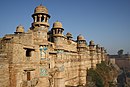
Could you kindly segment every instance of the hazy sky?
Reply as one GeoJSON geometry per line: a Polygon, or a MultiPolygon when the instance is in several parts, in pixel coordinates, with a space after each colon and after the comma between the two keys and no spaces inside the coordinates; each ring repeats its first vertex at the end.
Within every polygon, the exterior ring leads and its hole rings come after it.
{"type": "Polygon", "coordinates": [[[50,25],[49,31],[52,27],[52,25],[55,21],[59,20],[58,21],[62,22],[64,30],[64,34],[68,33],[66,32],[70,32],[73,34],[74,40],[80,34],[82,34],[85,38],[88,44],[90,40],[94,40],[95,44],[99,44],[107,49],[107,52],[112,54],[116,54],[119,49],[124,49],[124,53],[130,52],[130,0],[0,0],[0,37],[2,37],[6,34],[14,33],[16,29],[16,27],[20,24],[24,26],[25,30],[26,31],[27,31],[33,21],[31,16],[34,12],[35,7],[41,4],[48,8],[51,17],[49,21],[50,25]]]}

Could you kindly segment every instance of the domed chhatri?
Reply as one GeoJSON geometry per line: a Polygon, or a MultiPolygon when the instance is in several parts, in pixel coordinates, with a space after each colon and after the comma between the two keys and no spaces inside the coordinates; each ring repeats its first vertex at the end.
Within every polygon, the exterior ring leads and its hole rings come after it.
{"type": "Polygon", "coordinates": [[[62,25],[62,23],[58,21],[57,21],[53,23],[53,28],[63,28],[62,25]]]}
{"type": "Polygon", "coordinates": [[[93,45],[94,46],[95,45],[93,40],[92,39],[89,43],[89,45],[93,45]]]}
{"type": "Polygon", "coordinates": [[[34,11],[34,14],[32,14],[32,17],[34,21],[33,20],[32,27],[37,28],[35,27],[39,27],[43,26],[41,27],[45,26],[49,27],[50,26],[48,22],[50,17],[50,15],[48,13],[48,9],[42,5],[40,5],[36,7],[34,11]]]}
{"type": "Polygon", "coordinates": [[[66,35],[66,36],[71,37],[72,37],[72,35],[69,31],[66,35]]]}
{"type": "Polygon", "coordinates": [[[34,13],[43,13],[48,14],[48,10],[45,6],[41,5],[40,5],[36,7],[34,11],[34,13]]]}
{"type": "Polygon", "coordinates": [[[77,40],[86,40],[84,38],[81,34],[77,36],[77,40]]]}
{"type": "Polygon", "coordinates": [[[21,25],[20,25],[16,27],[16,32],[14,33],[23,33],[24,31],[24,27],[21,25]]]}
{"type": "Polygon", "coordinates": [[[63,36],[63,32],[64,30],[62,26],[62,23],[58,21],[57,21],[53,23],[53,29],[52,27],[53,36],[63,36]]]}

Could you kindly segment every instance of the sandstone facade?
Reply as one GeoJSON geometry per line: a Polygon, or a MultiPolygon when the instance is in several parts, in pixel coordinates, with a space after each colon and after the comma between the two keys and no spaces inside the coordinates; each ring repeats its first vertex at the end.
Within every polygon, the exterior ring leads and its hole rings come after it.
{"type": "Polygon", "coordinates": [[[16,32],[13,33],[15,34],[9,34],[5,35],[1,40],[0,38],[0,87],[60,87],[79,86],[84,87],[86,83],[86,79],[87,71],[90,68],[96,68],[96,64],[101,63],[101,61],[105,61],[106,56],[106,52],[103,47],[94,44],[94,41],[90,41],[88,45],[86,41],[82,35],[77,36],[77,40],[73,40],[72,38],[72,34],[70,33],[65,34],[67,35],[63,35],[64,28],[62,26],[61,22],[56,21],[53,25],[52,29],[50,31],[49,28],[50,26],[48,22],[50,16],[46,7],[45,7],[41,5],[35,8],[34,13],[32,17],[34,21],[33,21],[32,25],[26,33],[24,30],[24,26],[20,25],[16,28],[16,32]]]}

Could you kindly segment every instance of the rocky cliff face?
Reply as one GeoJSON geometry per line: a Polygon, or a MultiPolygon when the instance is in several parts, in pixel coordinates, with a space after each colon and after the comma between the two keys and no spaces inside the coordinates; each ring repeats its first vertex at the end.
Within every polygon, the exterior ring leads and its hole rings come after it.
{"type": "Polygon", "coordinates": [[[95,69],[89,69],[88,72],[88,79],[89,77],[87,84],[88,86],[86,87],[92,87],[91,85],[93,84],[93,87],[112,87],[116,87],[117,83],[117,78],[119,71],[113,64],[108,64],[105,62],[100,63],[102,64],[97,64],[97,68],[95,69]]]}

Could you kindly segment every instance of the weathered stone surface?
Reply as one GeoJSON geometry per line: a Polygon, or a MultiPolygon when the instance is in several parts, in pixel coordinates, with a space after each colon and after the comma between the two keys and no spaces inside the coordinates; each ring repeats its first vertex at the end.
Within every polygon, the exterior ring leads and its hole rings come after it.
{"type": "Polygon", "coordinates": [[[99,46],[98,48],[98,52],[94,44],[94,42],[90,42],[90,45],[87,45],[87,43],[83,36],[78,36],[76,41],[72,40],[72,34],[66,35],[68,36],[62,35],[64,30],[61,23],[59,22],[55,22],[53,28],[49,31],[48,32],[49,26],[49,25],[48,21],[50,17],[47,11],[47,15],[43,12],[39,12],[45,9],[41,6],[37,9],[42,9],[32,15],[32,16],[34,20],[31,27],[28,31],[29,32],[24,32],[24,28],[19,26],[17,27],[16,30],[15,34],[9,34],[5,35],[1,40],[0,38],[0,87],[55,87],[76,86],[82,86],[86,84],[86,81],[87,69],[92,68],[96,68],[96,64],[102,62],[100,61],[105,61],[106,55],[103,49],[101,50],[99,46]],[[18,30],[19,27],[23,29],[22,30],[18,30]]]}

